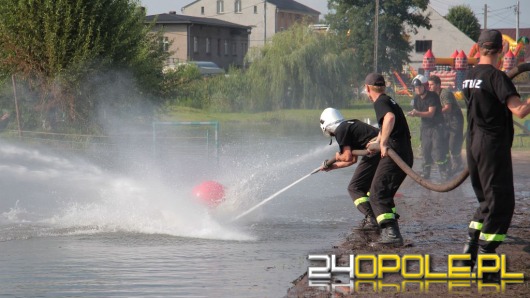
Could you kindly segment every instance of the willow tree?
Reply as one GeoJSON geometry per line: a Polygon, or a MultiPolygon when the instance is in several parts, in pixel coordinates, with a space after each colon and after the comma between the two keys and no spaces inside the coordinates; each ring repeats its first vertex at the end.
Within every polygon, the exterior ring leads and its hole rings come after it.
{"type": "MultiPolygon", "coordinates": [[[[408,36],[416,33],[418,27],[431,28],[429,16],[424,13],[430,0],[379,0],[378,31],[377,63],[379,72],[394,69],[399,69],[410,60],[408,54],[412,49],[412,45],[408,42],[408,36]]],[[[327,14],[326,19],[334,30],[345,39],[349,47],[355,50],[358,56],[361,68],[365,74],[374,70],[375,17],[376,1],[372,0],[329,0],[328,5],[335,13],[327,14]]]]}
{"type": "Polygon", "coordinates": [[[266,110],[286,108],[322,108],[330,105],[343,108],[351,97],[351,82],[356,74],[352,69],[354,58],[353,52],[342,44],[333,33],[319,33],[312,30],[306,25],[301,24],[292,27],[288,30],[275,34],[271,41],[254,55],[250,56],[252,61],[246,75],[246,82],[251,85],[248,106],[252,110],[266,110]]]}
{"type": "Polygon", "coordinates": [[[148,78],[158,75],[161,71],[164,55],[157,45],[154,37],[148,34],[149,28],[144,25],[145,13],[139,6],[137,1],[122,0],[0,0],[0,73],[7,75],[13,74],[27,83],[38,98],[35,108],[43,113],[51,109],[59,109],[68,115],[70,120],[88,119],[96,103],[88,92],[83,93],[81,87],[86,78],[96,73],[102,73],[110,69],[126,69],[139,77],[143,76],[148,84],[154,84],[148,78]]]}

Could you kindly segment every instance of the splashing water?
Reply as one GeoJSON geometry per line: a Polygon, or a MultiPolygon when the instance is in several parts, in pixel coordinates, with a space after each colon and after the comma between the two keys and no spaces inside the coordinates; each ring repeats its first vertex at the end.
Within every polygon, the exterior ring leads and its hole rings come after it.
{"type": "Polygon", "coordinates": [[[226,202],[220,205],[216,211],[216,215],[223,212],[229,214],[223,214],[224,220],[232,222],[241,218],[247,214],[253,212],[253,218],[257,217],[260,218],[260,213],[253,211],[267,202],[275,198],[279,200],[278,196],[292,187],[309,177],[308,172],[315,168],[315,164],[308,165],[307,162],[312,160],[316,157],[331,156],[332,147],[327,146],[316,149],[305,151],[305,153],[280,162],[275,161],[277,158],[266,155],[261,155],[264,159],[258,162],[254,160],[249,161],[237,159],[238,164],[234,167],[230,166],[236,174],[232,175],[235,181],[232,183],[228,193],[226,202]],[[275,191],[271,196],[271,190],[275,191]],[[301,179],[300,175],[305,175],[301,179]]]}
{"type": "Polygon", "coordinates": [[[194,200],[184,189],[175,189],[162,183],[155,175],[144,177],[126,176],[107,172],[81,159],[61,157],[57,155],[4,143],[0,145],[0,187],[3,199],[0,203],[0,241],[50,235],[77,233],[125,232],[155,234],[166,234],[174,236],[232,240],[251,240],[254,238],[229,227],[223,226],[210,215],[208,209],[194,200]],[[12,229],[19,229],[19,235],[14,234],[12,229]]]}

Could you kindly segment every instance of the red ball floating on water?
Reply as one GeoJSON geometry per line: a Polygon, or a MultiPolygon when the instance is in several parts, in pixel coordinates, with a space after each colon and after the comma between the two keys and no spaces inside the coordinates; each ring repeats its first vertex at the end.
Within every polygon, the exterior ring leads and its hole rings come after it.
{"type": "Polygon", "coordinates": [[[194,187],[193,191],[193,195],[200,199],[204,203],[211,207],[215,207],[224,201],[224,194],[225,194],[223,185],[217,182],[213,181],[206,181],[194,187]]]}

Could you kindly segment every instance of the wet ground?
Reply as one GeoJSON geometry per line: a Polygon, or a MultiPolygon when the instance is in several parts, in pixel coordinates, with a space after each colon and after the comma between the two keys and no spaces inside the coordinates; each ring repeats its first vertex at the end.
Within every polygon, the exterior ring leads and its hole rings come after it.
{"type": "MultiPolygon", "coordinates": [[[[411,254],[430,255],[432,272],[447,272],[447,255],[461,253],[469,222],[474,211],[478,205],[468,179],[458,188],[448,193],[438,193],[426,190],[407,177],[396,197],[397,212],[401,215],[399,222],[405,245],[398,248],[385,248],[373,247],[370,243],[377,239],[377,234],[354,231],[349,235],[345,235],[344,242],[332,244],[315,254],[335,255],[339,258],[338,266],[347,266],[349,262],[349,255],[369,254],[373,255],[390,254],[406,255],[411,254]]],[[[288,290],[287,297],[348,297],[352,296],[375,297],[437,297],[441,296],[462,297],[493,296],[516,297],[530,297],[530,152],[513,152],[513,158],[516,198],[515,212],[507,238],[497,250],[498,255],[505,254],[507,259],[507,273],[524,273],[525,279],[515,283],[508,283],[504,285],[490,284],[469,280],[449,283],[445,280],[440,282],[421,280],[417,283],[408,283],[398,274],[389,274],[379,281],[355,284],[356,280],[350,280],[346,274],[334,276],[329,284],[346,284],[347,286],[337,286],[334,290],[323,287],[310,286],[306,272],[293,282],[293,287],[288,290]]],[[[309,265],[321,267],[325,263],[320,261],[309,265]]]]}

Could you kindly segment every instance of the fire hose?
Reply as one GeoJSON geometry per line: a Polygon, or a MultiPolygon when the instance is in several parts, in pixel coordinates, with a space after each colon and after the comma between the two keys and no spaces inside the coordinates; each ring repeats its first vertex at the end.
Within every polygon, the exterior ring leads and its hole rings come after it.
{"type": "MultiPolygon", "coordinates": [[[[449,192],[462,184],[469,175],[469,171],[466,166],[463,171],[451,180],[441,184],[436,184],[429,180],[425,179],[418,174],[404,162],[398,154],[390,148],[387,151],[388,156],[413,180],[422,186],[430,190],[438,192],[449,192]]],[[[523,72],[530,71],[530,63],[522,63],[506,73],[511,80],[523,72]]],[[[352,150],[352,154],[358,156],[364,156],[369,154],[368,150],[352,150]]],[[[325,161],[322,167],[323,168],[330,166],[337,161],[333,158],[325,161]]],[[[530,133],[524,126],[514,121],[514,125],[515,125],[523,129],[526,133],[530,133]]],[[[379,144],[373,144],[371,150],[374,151],[379,151],[379,144]]],[[[313,173],[317,173],[320,169],[313,171],[313,173]]]]}

